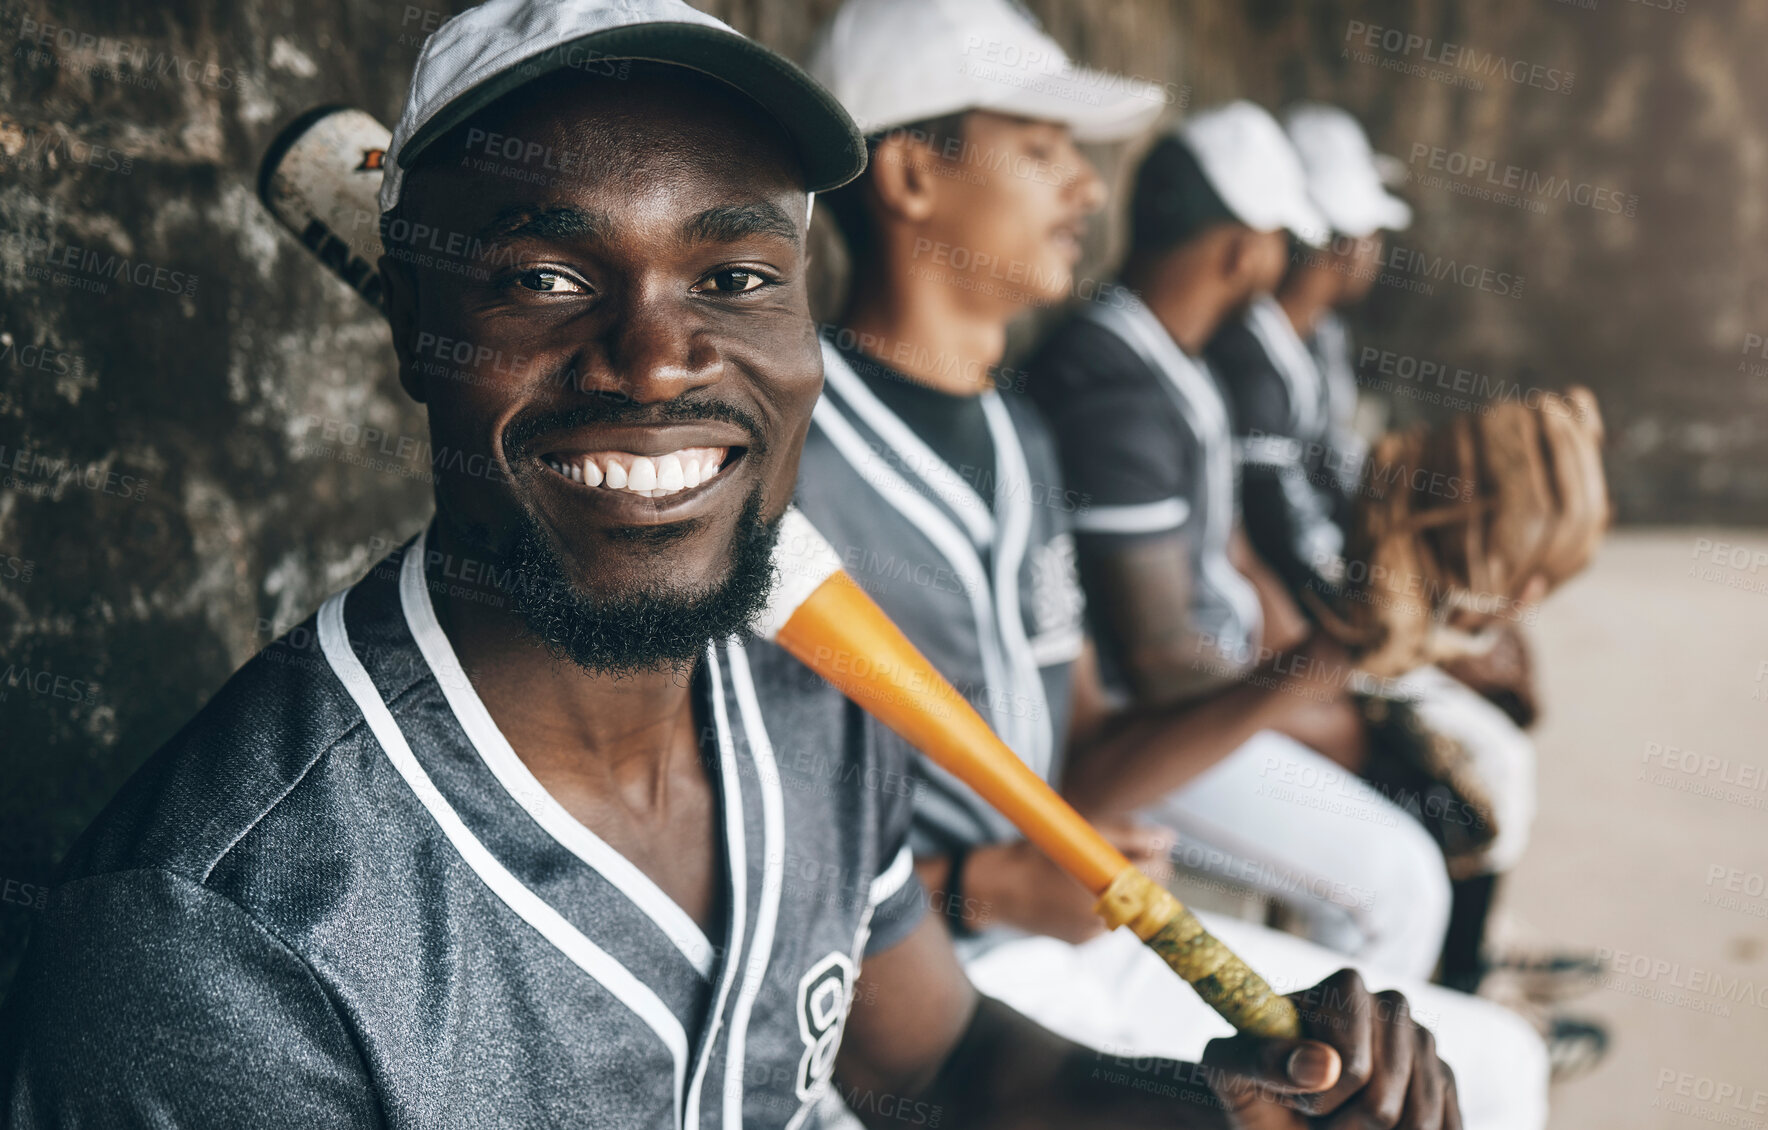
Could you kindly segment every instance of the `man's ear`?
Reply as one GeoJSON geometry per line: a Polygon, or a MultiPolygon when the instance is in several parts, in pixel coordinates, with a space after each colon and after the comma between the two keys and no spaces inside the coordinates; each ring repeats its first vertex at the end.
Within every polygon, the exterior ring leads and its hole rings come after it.
{"type": "Polygon", "coordinates": [[[417,362],[414,344],[417,338],[417,305],[414,279],[408,266],[383,254],[377,263],[382,277],[382,292],[386,315],[391,327],[393,344],[398,362],[400,384],[417,403],[426,403],[426,391],[417,362]]]}
{"type": "Polygon", "coordinates": [[[1255,234],[1251,228],[1240,224],[1232,224],[1225,229],[1220,261],[1223,275],[1226,280],[1236,284],[1243,282],[1254,270],[1255,234]]]}
{"type": "Polygon", "coordinates": [[[875,148],[869,169],[869,187],[884,214],[901,222],[920,223],[933,215],[936,208],[940,178],[933,174],[931,166],[938,157],[904,131],[900,131],[888,137],[875,148]]]}
{"type": "Polygon", "coordinates": [[[1225,278],[1238,289],[1250,289],[1266,285],[1266,272],[1269,268],[1268,247],[1268,233],[1260,233],[1248,226],[1236,223],[1227,228],[1222,262],[1225,278]]]}

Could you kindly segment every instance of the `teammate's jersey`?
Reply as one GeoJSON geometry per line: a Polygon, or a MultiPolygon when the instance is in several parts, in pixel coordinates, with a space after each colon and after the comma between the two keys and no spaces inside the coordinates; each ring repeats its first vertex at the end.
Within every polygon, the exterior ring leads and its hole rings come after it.
{"type": "Polygon", "coordinates": [[[913,794],[912,766],[840,695],[774,647],[750,640],[709,646],[693,684],[702,747],[717,796],[726,926],[712,939],[651,880],[555,802],[512,751],[463,672],[430,604],[422,537],[247,664],[179,735],[137,774],[79,843],[36,930],[5,1015],[0,1082],[14,1125],[195,1125],[318,1130],[322,1127],[816,1127],[812,1108],[825,1089],[861,958],[904,938],[924,909],[905,844],[913,794]]]}
{"type": "MultiPolygon", "coordinates": [[[[976,413],[976,420],[954,420],[953,432],[982,435],[988,466],[953,466],[875,392],[875,382],[907,382],[879,362],[848,356],[824,341],[825,386],[802,457],[797,504],[840,555],[843,565],[1029,765],[1047,778],[1055,778],[1069,714],[1071,668],[1083,645],[1083,610],[1069,525],[1076,498],[1063,485],[1053,446],[1034,408],[1017,395],[988,391],[972,399],[916,389],[954,414],[976,413]]],[[[922,761],[926,782],[916,803],[915,849],[929,853],[1017,836],[1008,822],[964,785],[938,767],[922,761]]]]}
{"type": "Polygon", "coordinates": [[[1356,489],[1368,454],[1368,444],[1356,430],[1359,389],[1349,330],[1343,319],[1329,310],[1317,322],[1313,332],[1306,340],[1309,352],[1326,385],[1328,405],[1327,457],[1325,469],[1336,485],[1341,500],[1348,500],[1356,489]]]}
{"type": "Polygon", "coordinates": [[[1258,440],[1316,442],[1327,434],[1332,411],[1330,392],[1306,343],[1300,338],[1277,300],[1267,295],[1254,298],[1240,314],[1226,321],[1203,350],[1224,389],[1234,420],[1239,446],[1250,449],[1248,461],[1259,461],[1258,440]]]}
{"type": "Polygon", "coordinates": [[[1331,469],[1334,398],[1311,353],[1275,299],[1261,295],[1241,315],[1224,324],[1204,350],[1228,400],[1243,471],[1243,508],[1247,535],[1260,555],[1294,591],[1330,583],[1337,575],[1337,564],[1344,548],[1343,531],[1334,519],[1340,484],[1331,469]]]}
{"type": "MultiPolygon", "coordinates": [[[[1136,539],[1182,534],[1191,559],[1191,627],[1215,640],[1222,656],[1242,661],[1262,628],[1257,592],[1229,560],[1228,547],[1239,509],[1239,476],[1227,406],[1205,362],[1182,351],[1148,308],[1126,288],[1111,288],[1056,329],[1032,363],[1032,386],[1056,436],[1068,482],[1088,499],[1074,521],[1084,549],[1115,550],[1136,539]]],[[[1105,625],[1097,625],[1108,666],[1111,658],[1110,635],[1105,625]]]]}

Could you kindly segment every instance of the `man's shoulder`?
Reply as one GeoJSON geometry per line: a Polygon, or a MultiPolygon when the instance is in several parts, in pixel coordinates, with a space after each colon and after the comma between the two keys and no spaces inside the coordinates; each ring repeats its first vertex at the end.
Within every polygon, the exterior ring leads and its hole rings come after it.
{"type": "Polygon", "coordinates": [[[752,638],[734,642],[730,651],[738,651],[749,670],[749,681],[755,690],[761,715],[777,746],[782,735],[815,732],[821,736],[838,735],[843,742],[862,742],[867,738],[866,730],[874,723],[835,687],[776,643],[752,638]]]}
{"type": "MultiPolygon", "coordinates": [[[[776,759],[782,772],[807,771],[808,765],[825,774],[840,764],[863,771],[874,770],[905,771],[915,752],[900,738],[846,696],[836,685],[806,666],[777,644],[752,638],[741,644],[776,759]]],[[[830,658],[830,678],[838,680],[847,675],[861,680],[873,674],[870,657],[859,653],[845,654],[838,649],[830,658]]]]}
{"type": "Polygon", "coordinates": [[[1158,377],[1134,346],[1082,309],[1066,315],[1039,343],[1028,362],[1031,390],[1046,406],[1054,398],[1108,386],[1130,387],[1153,385],[1158,377]]]}
{"type": "MultiPolygon", "coordinates": [[[[828,541],[858,582],[867,584],[863,560],[881,544],[893,538],[916,536],[914,526],[889,503],[898,499],[891,487],[899,484],[904,491],[913,491],[911,473],[895,451],[861,431],[850,418],[831,406],[824,425],[810,427],[800,456],[794,503],[828,541]]],[[[816,678],[800,666],[793,672],[796,661],[781,653],[785,663],[778,676],[790,682],[806,677],[816,678]]]]}
{"type": "Polygon", "coordinates": [[[244,664],[191,720],[136,771],[86,831],[63,864],[62,882],[113,873],[161,871],[202,883],[231,857],[249,850],[275,829],[291,840],[312,842],[324,828],[278,827],[277,810],[308,801],[303,789],[332,752],[368,740],[362,717],[330,667],[320,646],[315,617],[309,617],[244,664]]]}
{"type": "Polygon", "coordinates": [[[1286,426],[1291,409],[1289,389],[1277,364],[1246,317],[1236,317],[1226,322],[1205,348],[1205,355],[1225,399],[1231,406],[1237,427],[1242,430],[1280,431],[1286,426]]]}
{"type": "Polygon", "coordinates": [[[1212,369],[1224,383],[1235,386],[1263,381],[1281,381],[1277,363],[1252,325],[1248,313],[1227,320],[1205,346],[1204,355],[1212,369]]]}
{"type": "Polygon", "coordinates": [[[813,487],[821,484],[824,476],[838,468],[849,466],[848,460],[829,433],[826,422],[830,416],[838,414],[839,410],[832,405],[825,407],[820,403],[818,409],[823,423],[815,424],[808,429],[800,456],[798,484],[801,491],[807,484],[813,487]]]}

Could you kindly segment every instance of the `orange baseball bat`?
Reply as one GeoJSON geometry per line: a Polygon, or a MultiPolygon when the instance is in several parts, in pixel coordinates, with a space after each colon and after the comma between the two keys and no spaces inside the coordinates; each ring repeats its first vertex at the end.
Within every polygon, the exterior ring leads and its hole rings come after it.
{"type": "Polygon", "coordinates": [[[1021,760],[862,589],[841,570],[838,555],[795,507],[783,517],[775,559],[778,575],[774,595],[755,631],[775,642],[982,796],[1063,869],[1099,898],[1095,908],[1111,928],[1126,924],[1239,1032],[1292,1039],[1301,1035],[1296,1009],[1210,933],[1174,896],[1146,876],[1021,760]]]}

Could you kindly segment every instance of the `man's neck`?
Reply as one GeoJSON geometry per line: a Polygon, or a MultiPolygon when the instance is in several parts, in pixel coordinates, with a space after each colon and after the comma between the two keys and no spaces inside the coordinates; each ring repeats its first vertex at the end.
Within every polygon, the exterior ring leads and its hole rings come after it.
{"type": "Polygon", "coordinates": [[[1333,271],[1304,267],[1289,271],[1275,297],[1298,335],[1305,339],[1313,333],[1320,320],[1333,309],[1338,295],[1339,279],[1333,271]]]}
{"type": "Polygon", "coordinates": [[[1177,256],[1154,261],[1133,261],[1126,265],[1123,275],[1124,284],[1135,291],[1179,347],[1192,356],[1200,353],[1228,317],[1245,304],[1249,297],[1212,279],[1205,271],[1177,256]]]}
{"type": "Polygon", "coordinates": [[[978,396],[994,385],[993,371],[1005,353],[1007,315],[992,315],[963,300],[964,291],[939,280],[897,277],[885,271],[871,274],[876,281],[856,281],[839,324],[854,334],[860,350],[897,370],[916,383],[955,396],[978,396]]]}
{"type": "MultiPolygon", "coordinates": [[[[697,756],[691,685],[692,668],[621,675],[593,674],[555,655],[527,632],[524,620],[507,602],[497,604],[432,589],[432,599],[442,628],[480,698],[516,752],[542,782],[560,777],[623,796],[634,806],[665,803],[664,786],[681,755],[697,756]]],[[[484,554],[449,534],[445,523],[436,523],[432,548],[448,560],[467,560],[484,554]]]]}

